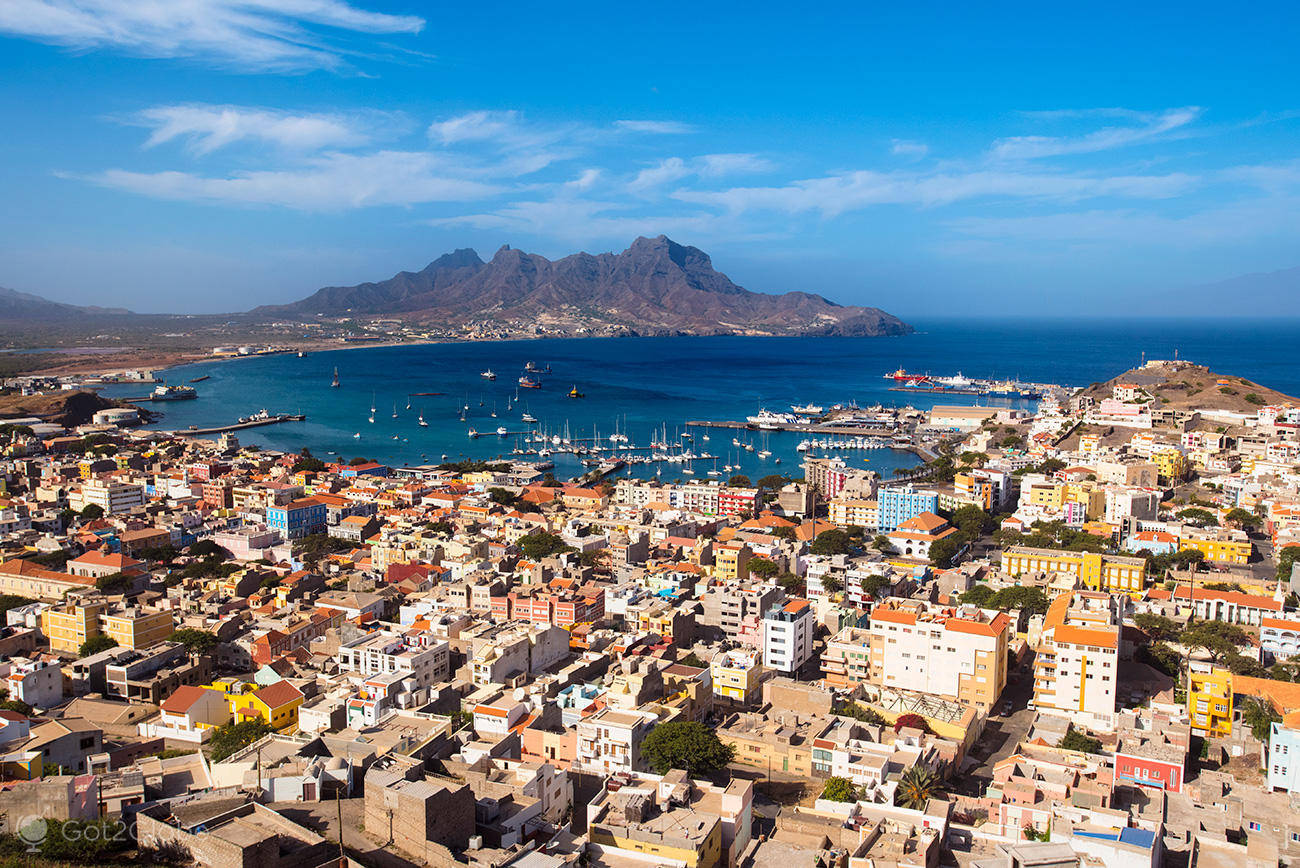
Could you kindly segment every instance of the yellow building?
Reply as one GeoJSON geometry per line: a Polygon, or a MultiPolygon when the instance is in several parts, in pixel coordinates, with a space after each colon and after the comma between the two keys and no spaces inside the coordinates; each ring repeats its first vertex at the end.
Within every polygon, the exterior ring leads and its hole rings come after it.
{"type": "Polygon", "coordinates": [[[1180,548],[1184,550],[1196,550],[1201,552],[1207,561],[1221,563],[1244,565],[1248,563],[1252,552],[1252,546],[1248,537],[1240,531],[1234,532],[1208,532],[1203,534],[1185,535],[1180,539],[1180,548]]]}
{"type": "Polygon", "coordinates": [[[304,695],[286,679],[253,692],[227,695],[235,723],[260,719],[278,731],[297,727],[298,709],[303,704],[304,695]]]}
{"type": "Polygon", "coordinates": [[[717,544],[714,549],[714,576],[725,581],[732,580],[744,580],[748,578],[748,564],[752,554],[747,544],[717,544]]]}
{"type": "Polygon", "coordinates": [[[1193,732],[1213,737],[1226,737],[1231,735],[1233,714],[1233,675],[1230,670],[1215,668],[1208,672],[1191,672],[1187,697],[1187,710],[1193,732]]]}
{"type": "Polygon", "coordinates": [[[873,528],[877,526],[879,521],[878,501],[845,499],[834,499],[829,502],[829,517],[831,522],[840,527],[846,527],[855,526],[867,528],[873,528]]]}
{"type": "Polygon", "coordinates": [[[119,611],[101,613],[99,617],[99,626],[101,631],[115,640],[119,646],[130,648],[146,648],[168,638],[176,630],[171,612],[146,612],[136,609],[124,609],[119,611]]]}
{"type": "Polygon", "coordinates": [[[81,645],[90,638],[102,634],[108,635],[120,646],[126,648],[145,648],[168,638],[174,631],[174,622],[170,612],[145,612],[135,608],[110,610],[106,600],[82,603],[72,603],[44,611],[41,617],[42,629],[49,640],[52,651],[79,654],[81,645]]]}
{"type": "Polygon", "coordinates": [[[1161,481],[1169,483],[1177,483],[1185,479],[1190,469],[1190,463],[1184,454],[1175,447],[1169,446],[1151,451],[1151,459],[1156,465],[1158,474],[1161,481]]]}
{"type": "Polygon", "coordinates": [[[1055,514],[1061,510],[1065,501],[1065,485],[1058,482],[1039,482],[1030,484],[1029,497],[1029,502],[1055,514]]]}
{"type": "Polygon", "coordinates": [[[1024,547],[1013,547],[1002,554],[1002,571],[1014,576],[1038,572],[1060,572],[1072,574],[1081,578],[1089,589],[1132,594],[1141,592],[1145,588],[1146,572],[1146,561],[1140,558],[1106,555],[1097,553],[1065,551],[1024,547]]]}
{"type": "Polygon", "coordinates": [[[968,473],[957,473],[954,478],[954,493],[957,498],[979,506],[985,510],[992,510],[995,485],[991,480],[984,477],[968,473]]]}
{"type": "Polygon", "coordinates": [[[730,702],[749,705],[759,697],[761,668],[755,655],[732,650],[717,654],[711,662],[710,668],[714,697],[721,697],[730,702]]]}
{"type": "Polygon", "coordinates": [[[100,633],[99,616],[107,607],[106,601],[92,603],[72,603],[42,612],[41,617],[42,630],[48,640],[52,651],[74,654],[79,654],[81,645],[90,638],[100,633]]]}
{"type": "MultiPolygon", "coordinates": [[[[605,792],[593,809],[587,835],[592,843],[641,854],[646,864],[679,865],[689,868],[720,868],[728,862],[723,853],[722,815],[727,809],[728,795],[701,798],[690,792],[692,784],[687,781],[674,787],[677,792],[688,791],[680,800],[686,805],[665,800],[658,809],[638,820],[629,803],[634,799],[644,802],[642,794],[631,788],[605,792]]],[[[652,797],[657,788],[652,785],[644,791],[652,797]]]]}
{"type": "Polygon", "coordinates": [[[1076,503],[1082,505],[1085,510],[1085,517],[1090,520],[1101,517],[1105,511],[1105,491],[1095,480],[1079,480],[1066,483],[1062,498],[1064,503],[1076,503]]]}

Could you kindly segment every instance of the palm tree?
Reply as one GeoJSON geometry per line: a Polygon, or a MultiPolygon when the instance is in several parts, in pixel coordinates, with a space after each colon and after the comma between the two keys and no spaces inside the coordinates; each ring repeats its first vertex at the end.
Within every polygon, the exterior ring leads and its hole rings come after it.
{"type": "Polygon", "coordinates": [[[923,810],[929,799],[936,797],[940,792],[938,776],[931,769],[921,766],[913,765],[903,772],[896,790],[895,801],[898,806],[916,810],[923,810]]]}

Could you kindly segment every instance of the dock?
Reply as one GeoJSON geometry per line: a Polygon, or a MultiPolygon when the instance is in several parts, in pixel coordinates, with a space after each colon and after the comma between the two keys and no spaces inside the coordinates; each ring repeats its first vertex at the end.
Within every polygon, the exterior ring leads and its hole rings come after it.
{"type": "Polygon", "coordinates": [[[881,436],[893,433],[893,429],[885,425],[874,426],[864,425],[841,425],[814,423],[771,423],[763,427],[743,421],[717,421],[698,420],[686,422],[687,427],[717,428],[763,432],[770,431],[855,436],[881,436]]]}
{"type": "Polygon", "coordinates": [[[287,422],[306,421],[306,416],[302,414],[276,414],[264,419],[256,419],[251,421],[234,423],[229,425],[204,428],[191,427],[173,432],[182,435],[193,436],[223,433],[248,429],[287,422]]]}

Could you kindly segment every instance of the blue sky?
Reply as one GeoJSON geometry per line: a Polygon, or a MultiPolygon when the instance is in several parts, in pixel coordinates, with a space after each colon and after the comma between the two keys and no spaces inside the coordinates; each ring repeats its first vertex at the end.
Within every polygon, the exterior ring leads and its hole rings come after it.
{"type": "Polygon", "coordinates": [[[1222,313],[1216,303],[1177,288],[1300,265],[1300,86],[1292,52],[1297,14],[1292,4],[1260,4],[1237,16],[1219,4],[1094,4],[1053,11],[1042,4],[821,4],[811,13],[786,4],[465,4],[464,8],[373,0],[6,0],[0,4],[0,186],[0,284],[70,302],[126,305],[140,311],[223,311],[298,298],[323,285],[381,279],[467,245],[487,258],[503,243],[552,256],[623,249],[637,234],[660,234],[701,247],[737,282],[758,291],[804,290],[913,317],[934,314],[1222,313]]]}

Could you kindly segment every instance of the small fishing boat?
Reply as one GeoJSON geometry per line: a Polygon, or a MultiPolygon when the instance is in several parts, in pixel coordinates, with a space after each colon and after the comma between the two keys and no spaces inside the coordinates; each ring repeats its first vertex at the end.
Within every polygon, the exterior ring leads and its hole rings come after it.
{"type": "Polygon", "coordinates": [[[586,396],[578,390],[575,384],[567,395],[571,398],[582,398],[586,396]]]}
{"type": "Polygon", "coordinates": [[[497,377],[496,373],[490,368],[479,373],[481,377],[488,380],[495,380],[497,377]]]}
{"type": "Polygon", "coordinates": [[[519,377],[518,384],[521,388],[537,389],[541,389],[541,383],[527,376],[519,377]]]}

